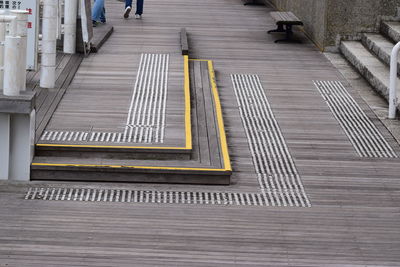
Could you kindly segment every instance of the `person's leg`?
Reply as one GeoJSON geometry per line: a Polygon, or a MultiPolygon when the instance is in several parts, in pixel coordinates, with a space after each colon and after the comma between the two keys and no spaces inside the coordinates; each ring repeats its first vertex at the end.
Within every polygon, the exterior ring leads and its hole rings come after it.
{"type": "Polygon", "coordinates": [[[106,12],[104,7],[100,15],[100,20],[102,23],[106,23],[106,12]]]}
{"type": "Polygon", "coordinates": [[[104,4],[104,0],[95,0],[92,10],[92,20],[95,21],[100,21],[101,13],[103,12],[104,4]]]}
{"type": "Polygon", "coordinates": [[[130,7],[132,7],[132,0],[125,0],[125,8],[130,7]]]}
{"type": "Polygon", "coordinates": [[[134,14],[141,15],[142,15],[143,11],[143,4],[144,0],[137,0],[136,7],[136,13],[134,14]]]}
{"type": "Polygon", "coordinates": [[[126,20],[128,18],[131,11],[132,1],[133,0],[125,0],[125,11],[123,16],[126,20]]]}

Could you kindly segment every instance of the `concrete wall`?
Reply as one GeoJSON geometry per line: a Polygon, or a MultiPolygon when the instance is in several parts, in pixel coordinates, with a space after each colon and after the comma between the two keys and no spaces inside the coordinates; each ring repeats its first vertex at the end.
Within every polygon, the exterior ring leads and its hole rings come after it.
{"type": "Polygon", "coordinates": [[[380,22],[383,17],[383,19],[394,18],[397,14],[397,7],[400,7],[400,0],[329,0],[328,4],[327,21],[327,29],[324,46],[326,47],[339,45],[340,38],[347,39],[353,37],[357,38],[357,34],[361,32],[374,32],[378,31],[380,22]]]}
{"type": "Polygon", "coordinates": [[[357,34],[361,32],[370,32],[377,31],[379,23],[381,18],[394,18],[397,14],[397,8],[400,7],[400,0],[264,0],[271,3],[280,10],[284,10],[291,11],[303,21],[305,25],[304,28],[308,36],[322,49],[331,48],[337,46],[339,38],[357,38],[357,34]]]}
{"type": "Polygon", "coordinates": [[[321,48],[323,47],[325,38],[325,34],[327,30],[326,25],[327,18],[326,17],[326,12],[329,0],[270,0],[271,3],[279,10],[291,11],[304,22],[304,28],[306,32],[313,41],[321,48]]]}

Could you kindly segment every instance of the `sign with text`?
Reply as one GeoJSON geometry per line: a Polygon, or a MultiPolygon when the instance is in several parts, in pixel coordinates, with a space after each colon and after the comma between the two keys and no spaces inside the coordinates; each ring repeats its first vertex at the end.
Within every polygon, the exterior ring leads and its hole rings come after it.
{"type": "Polygon", "coordinates": [[[25,10],[29,11],[27,27],[27,70],[37,70],[37,64],[38,52],[37,54],[38,46],[39,12],[39,0],[0,0],[0,9],[7,10],[25,10]]]}

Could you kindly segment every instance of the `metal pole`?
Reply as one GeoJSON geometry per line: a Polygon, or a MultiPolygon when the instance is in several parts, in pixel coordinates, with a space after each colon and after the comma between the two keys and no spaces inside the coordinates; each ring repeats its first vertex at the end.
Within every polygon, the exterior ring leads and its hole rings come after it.
{"type": "Polygon", "coordinates": [[[56,47],[56,38],[57,16],[58,0],[44,0],[42,25],[42,47],[41,68],[40,87],[45,88],[54,88],[55,86],[56,47]]]}
{"type": "Polygon", "coordinates": [[[76,51],[76,25],[77,21],[78,5],[78,0],[67,0],[65,1],[64,10],[64,40],[63,49],[64,53],[74,54],[76,51]]]}
{"type": "Polygon", "coordinates": [[[29,12],[25,10],[13,10],[12,9],[11,14],[16,16],[16,21],[17,29],[16,35],[20,37],[21,37],[21,47],[18,65],[18,69],[20,70],[18,73],[18,85],[21,91],[25,91],[26,89],[26,69],[27,59],[26,61],[27,55],[27,26],[28,16],[29,12]]]}
{"type": "Polygon", "coordinates": [[[391,53],[390,70],[390,78],[389,99],[389,105],[388,118],[391,119],[395,119],[396,114],[397,102],[397,78],[397,68],[398,56],[400,49],[400,42],[399,41],[394,47],[391,53]]]}

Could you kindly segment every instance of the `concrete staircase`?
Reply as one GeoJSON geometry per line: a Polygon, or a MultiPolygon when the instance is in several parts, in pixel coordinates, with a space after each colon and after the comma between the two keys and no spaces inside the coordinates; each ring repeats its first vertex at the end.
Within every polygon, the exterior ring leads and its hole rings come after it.
{"type": "MultiPolygon", "coordinates": [[[[381,24],[380,33],[363,33],[361,41],[345,41],[341,42],[340,49],[341,52],[348,61],[354,66],[379,94],[388,99],[389,87],[389,74],[390,54],[395,44],[400,41],[400,22],[382,22],[381,24]]],[[[397,91],[398,97],[400,97],[400,80],[398,80],[398,85],[399,87],[397,91]]],[[[400,60],[398,63],[398,74],[400,74],[400,60]]],[[[400,111],[400,104],[398,108],[400,111]]]]}

